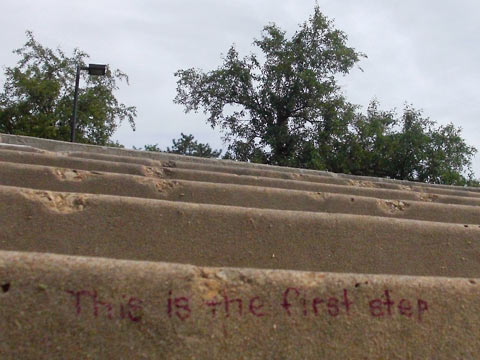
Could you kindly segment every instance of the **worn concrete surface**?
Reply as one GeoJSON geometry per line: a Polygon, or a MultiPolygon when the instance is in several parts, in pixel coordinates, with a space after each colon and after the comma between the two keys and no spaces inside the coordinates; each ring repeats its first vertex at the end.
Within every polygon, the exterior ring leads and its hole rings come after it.
{"type": "Polygon", "coordinates": [[[66,169],[79,170],[94,172],[105,172],[161,178],[217,183],[227,183],[241,185],[248,185],[279,188],[365,196],[376,198],[392,200],[407,200],[422,201],[463,205],[480,205],[480,199],[479,194],[467,191],[456,191],[449,195],[443,195],[431,192],[427,188],[414,190],[407,188],[400,190],[379,188],[376,184],[369,182],[353,182],[349,180],[347,185],[291,180],[277,178],[230,174],[219,172],[172,168],[165,165],[169,164],[147,160],[144,165],[130,162],[118,162],[94,159],[75,158],[51,153],[44,153],[40,154],[0,149],[0,163],[8,163],[55,167],[66,169]]]}
{"type": "Polygon", "coordinates": [[[478,309],[479,280],[392,276],[381,276],[245,269],[205,268],[181,265],[8,252],[0,252],[0,355],[2,359],[199,359],[330,359],[354,360],[409,359],[477,359],[480,352],[480,313],[478,309]]]}
{"type": "Polygon", "coordinates": [[[404,190],[418,192],[423,192],[427,191],[432,194],[438,194],[454,196],[463,196],[476,197],[480,199],[480,193],[469,190],[472,188],[452,187],[446,188],[435,185],[410,182],[406,185],[401,183],[397,184],[389,182],[375,181],[366,180],[366,178],[357,179],[359,177],[348,178],[347,176],[339,177],[327,176],[323,173],[317,174],[306,174],[299,171],[295,172],[266,169],[258,169],[254,167],[246,167],[233,165],[227,166],[218,160],[217,163],[211,164],[207,163],[176,160],[164,161],[154,161],[142,158],[85,152],[66,152],[61,154],[70,157],[88,159],[101,160],[113,162],[129,163],[140,164],[150,166],[157,166],[161,164],[166,167],[192,170],[234,175],[290,180],[315,183],[353,186],[380,189],[404,190]]]}
{"type": "Polygon", "coordinates": [[[449,197],[440,195],[427,201],[423,196],[417,196],[420,201],[390,200],[337,193],[303,191],[270,187],[251,186],[235,184],[181,180],[170,180],[159,177],[143,176],[32,165],[0,162],[0,185],[18,186],[41,190],[113,195],[207,204],[236,206],[256,208],[365,215],[465,224],[480,224],[480,207],[470,204],[480,204],[480,199],[449,197]],[[467,206],[439,203],[449,201],[463,201],[471,206],[467,206]]]}
{"type": "Polygon", "coordinates": [[[278,167],[91,146],[0,134],[0,359],[360,359],[479,359],[480,347],[479,287],[480,283],[480,189],[425,184],[278,167]]]}
{"type": "MultiPolygon", "coordinates": [[[[232,167],[230,166],[252,169],[261,169],[269,171],[290,172],[288,173],[319,175],[340,178],[345,178],[353,180],[387,183],[410,186],[410,185],[450,189],[464,190],[464,187],[454,187],[446,185],[440,185],[422,184],[408,181],[391,179],[340,174],[322,171],[275,166],[260,164],[237,162],[237,161],[202,158],[159,152],[149,152],[117,148],[90,145],[66,142],[15,135],[0,134],[0,142],[6,144],[23,145],[55,152],[87,152],[97,154],[113,155],[144,158],[162,161],[175,161],[199,163],[220,166],[232,167]]],[[[468,188],[472,192],[480,192],[479,188],[468,188]]]]}
{"type": "Polygon", "coordinates": [[[53,192],[0,186],[0,229],[0,249],[9,250],[36,251],[130,259],[186,263],[205,266],[251,267],[318,271],[473,277],[480,277],[480,226],[419,221],[379,217],[248,208],[176,202],[126,197],[53,192]]]}

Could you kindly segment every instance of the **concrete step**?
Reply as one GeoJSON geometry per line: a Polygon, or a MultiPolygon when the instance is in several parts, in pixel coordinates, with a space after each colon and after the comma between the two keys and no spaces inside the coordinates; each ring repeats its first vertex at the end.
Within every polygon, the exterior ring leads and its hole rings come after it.
{"type": "Polygon", "coordinates": [[[477,310],[480,281],[480,189],[425,184],[314,171],[84,145],[0,134],[0,343],[0,359],[130,358],[140,359],[476,359],[479,352],[480,315],[477,310]]]}
{"type": "Polygon", "coordinates": [[[0,134],[0,142],[7,144],[27,145],[34,148],[57,152],[86,152],[97,154],[115,155],[125,157],[145,158],[163,162],[176,161],[215,165],[216,166],[235,167],[251,169],[261,169],[269,171],[274,171],[325,176],[337,178],[343,178],[367,182],[373,182],[383,184],[387,183],[392,184],[410,186],[415,186],[440,189],[465,191],[467,188],[469,192],[480,192],[480,188],[470,187],[466,188],[457,186],[430,184],[426,184],[402,180],[341,174],[315,170],[292,168],[260,164],[214,159],[202,158],[159,152],[150,152],[110,147],[106,147],[66,142],[15,135],[0,134]]]}
{"type": "Polygon", "coordinates": [[[156,168],[156,172],[157,177],[162,178],[222,184],[231,184],[246,185],[284,189],[299,190],[315,192],[323,192],[348,195],[370,197],[379,199],[398,200],[406,200],[421,201],[448,204],[469,205],[476,206],[480,205],[480,199],[476,197],[441,195],[434,194],[426,192],[403,190],[395,190],[349,185],[342,185],[315,183],[303,181],[290,180],[253,176],[240,176],[232,174],[173,168],[166,167],[161,169],[156,168]]]}
{"type": "Polygon", "coordinates": [[[412,183],[408,185],[385,182],[378,181],[378,177],[375,181],[366,180],[362,178],[357,179],[342,177],[337,177],[314,174],[307,174],[299,172],[285,172],[277,170],[270,170],[213,164],[208,164],[200,162],[192,162],[172,160],[166,162],[157,161],[136,157],[121,156],[86,152],[67,152],[63,155],[78,158],[100,160],[115,162],[130,163],[139,164],[149,166],[158,166],[203,171],[217,173],[224,173],[233,175],[250,176],[317,183],[374,188],[421,192],[451,196],[472,197],[476,197],[480,199],[480,193],[456,187],[445,188],[433,186],[425,184],[412,183]]]}
{"type": "MultiPolygon", "coordinates": [[[[480,198],[476,196],[441,195],[419,191],[405,190],[397,190],[369,187],[364,184],[354,185],[339,185],[265,177],[250,176],[246,175],[241,176],[220,172],[208,172],[196,170],[171,168],[172,167],[160,167],[160,162],[156,168],[157,163],[147,160],[142,164],[70,157],[51,153],[35,153],[7,150],[0,150],[0,162],[9,163],[38,165],[96,172],[106,172],[162,178],[221,183],[227,183],[268,187],[277,187],[287,189],[302,190],[364,196],[392,200],[405,200],[424,201],[465,205],[480,205],[480,198]]],[[[456,192],[462,195],[466,193],[456,192]]]]}
{"type": "MultiPolygon", "coordinates": [[[[0,185],[13,186],[51,191],[114,195],[206,204],[226,205],[256,208],[365,215],[464,224],[480,224],[480,206],[451,205],[421,201],[387,200],[369,197],[320,192],[313,192],[244,185],[178,180],[165,180],[157,178],[104,172],[94,172],[61,168],[0,162],[0,185]]],[[[480,199],[472,199],[480,204],[480,199]]],[[[465,201],[473,200],[466,197],[465,201]]]]}
{"type": "Polygon", "coordinates": [[[145,166],[129,163],[113,162],[98,160],[90,160],[67,157],[58,155],[54,153],[34,153],[11,150],[4,150],[0,149],[0,161],[19,164],[24,164],[50,166],[71,169],[117,173],[135,175],[148,176],[155,170],[150,170],[145,166]]]}
{"type": "Polygon", "coordinates": [[[187,203],[113,196],[53,192],[0,186],[0,249],[7,250],[43,252],[140,260],[175,262],[203,266],[249,267],[315,271],[464,277],[480,277],[480,226],[397,219],[381,217],[247,208],[187,203]]]}
{"type": "Polygon", "coordinates": [[[0,251],[0,352],[2,359],[173,359],[302,359],[360,360],[369,359],[476,359],[480,351],[480,314],[478,307],[479,279],[390,276],[197,267],[184,265],[0,251]]]}
{"type": "Polygon", "coordinates": [[[0,150],[11,150],[27,152],[44,153],[48,152],[47,151],[38,149],[30,146],[22,145],[11,144],[1,143],[0,141],[0,150]]]}

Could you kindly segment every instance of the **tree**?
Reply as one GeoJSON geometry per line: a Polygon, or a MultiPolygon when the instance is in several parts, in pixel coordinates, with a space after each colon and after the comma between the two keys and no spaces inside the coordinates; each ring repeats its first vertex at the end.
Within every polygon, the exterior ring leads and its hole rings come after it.
{"type": "Polygon", "coordinates": [[[397,179],[443,184],[468,185],[476,185],[471,166],[473,157],[476,152],[475,148],[466,144],[465,140],[461,136],[461,129],[449,124],[442,126],[438,126],[435,121],[423,117],[423,113],[409,105],[405,106],[402,116],[398,117],[394,111],[379,111],[377,101],[372,101],[366,115],[357,114],[351,126],[350,133],[346,135],[346,156],[350,161],[342,164],[341,172],[362,175],[385,177],[397,179]]]}
{"type": "MultiPolygon", "coordinates": [[[[193,135],[186,135],[181,132],[181,136],[178,140],[172,139],[173,144],[172,148],[168,147],[166,148],[166,152],[184,155],[200,157],[211,158],[218,158],[221,154],[222,150],[213,150],[209,144],[198,143],[195,139],[193,135]]],[[[145,145],[144,148],[147,151],[162,151],[158,144],[153,145],[145,145]]]]}
{"type": "MultiPolygon", "coordinates": [[[[36,41],[32,32],[26,31],[27,41],[22,48],[12,51],[21,57],[15,67],[6,67],[5,72],[5,82],[0,97],[0,132],[69,141],[70,137],[70,123],[72,114],[76,69],[77,65],[84,66],[89,56],[84,52],[76,48],[70,58],[59,48],[53,50],[43,46],[36,41]]],[[[119,102],[114,95],[114,91],[118,89],[117,81],[128,81],[127,75],[119,70],[111,70],[107,68],[106,76],[89,76],[82,72],[81,76],[86,86],[79,91],[76,142],[104,145],[111,143],[110,138],[123,120],[128,120],[133,130],[135,129],[136,108],[119,102]]]]}
{"type": "Polygon", "coordinates": [[[334,28],[333,23],[323,16],[317,4],[313,14],[289,40],[286,33],[273,23],[265,27],[260,39],[254,41],[254,45],[262,51],[262,57],[254,54],[241,58],[233,45],[223,60],[223,65],[217,69],[206,73],[197,69],[178,70],[174,75],[178,78],[175,102],[184,105],[186,112],[203,110],[208,116],[207,122],[213,127],[218,127],[224,132],[224,140],[229,143],[227,158],[281,165],[307,167],[311,166],[326,167],[323,157],[336,145],[340,134],[345,133],[355,107],[348,103],[340,93],[336,80],[337,75],[346,74],[363,55],[346,45],[347,37],[344,33],[334,28]],[[312,155],[313,148],[319,155],[312,155]]]}
{"type": "Polygon", "coordinates": [[[359,107],[350,103],[344,98],[336,81],[339,75],[345,75],[364,55],[347,46],[347,36],[339,30],[335,29],[332,22],[322,15],[317,4],[312,15],[290,39],[275,23],[264,27],[261,37],[253,43],[261,52],[261,57],[254,54],[241,58],[233,45],[229,50],[219,68],[206,72],[193,68],[177,71],[177,92],[174,102],[184,106],[186,113],[202,111],[208,116],[207,121],[213,128],[220,128],[229,149],[224,157],[237,160],[332,171],[332,172],[385,177],[425,182],[464,185],[479,183],[472,178],[471,161],[477,149],[467,145],[461,135],[461,130],[453,125],[439,126],[411,106],[406,106],[400,118],[394,111],[381,111],[376,100],[371,103],[365,115],[359,111],[359,107]]]}

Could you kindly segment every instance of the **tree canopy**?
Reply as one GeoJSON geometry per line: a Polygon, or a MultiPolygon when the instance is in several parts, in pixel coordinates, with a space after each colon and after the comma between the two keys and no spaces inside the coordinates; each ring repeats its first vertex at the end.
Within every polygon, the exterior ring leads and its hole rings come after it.
{"type": "Polygon", "coordinates": [[[456,184],[475,184],[470,162],[477,149],[467,145],[461,135],[461,129],[451,124],[439,126],[412,106],[406,106],[400,118],[393,110],[385,111],[379,110],[379,103],[373,100],[365,114],[360,111],[360,107],[347,101],[337,82],[338,77],[347,74],[365,55],[348,46],[346,34],[335,28],[333,23],[323,15],[317,4],[313,13],[290,38],[275,23],[265,26],[260,38],[252,42],[261,55],[253,53],[242,58],[233,45],[223,58],[223,64],[216,69],[207,72],[193,68],[177,71],[177,94],[173,102],[183,105],[186,113],[202,111],[207,115],[207,123],[221,130],[228,148],[225,158],[278,165],[300,167],[352,174],[378,176],[435,183],[456,184]]]}
{"type": "Polygon", "coordinates": [[[196,69],[179,70],[174,74],[178,77],[176,103],[184,105],[186,112],[203,109],[211,126],[221,128],[229,145],[227,156],[234,159],[256,161],[279,165],[302,166],[302,156],[320,137],[325,141],[331,141],[337,132],[342,132],[347,123],[345,119],[352,115],[353,107],[344,100],[336,81],[336,75],[346,74],[363,55],[346,45],[347,35],[334,28],[332,22],[324,17],[317,6],[314,13],[289,40],[286,33],[273,23],[265,27],[260,39],[254,41],[254,45],[262,51],[262,57],[254,54],[241,58],[233,45],[223,59],[223,65],[217,69],[206,73],[196,69]]]}
{"type": "MultiPolygon", "coordinates": [[[[210,158],[216,158],[220,157],[222,150],[213,150],[209,144],[200,143],[196,140],[195,140],[193,135],[186,135],[182,132],[180,138],[176,139],[171,139],[173,144],[171,148],[169,147],[166,148],[165,152],[178,154],[192,156],[210,158]]],[[[143,150],[150,151],[156,151],[158,152],[163,151],[157,143],[153,145],[145,145],[143,150]]]]}
{"type": "MultiPolygon", "coordinates": [[[[69,141],[70,137],[70,123],[72,115],[76,70],[77,65],[86,66],[85,61],[89,58],[88,54],[78,49],[74,49],[72,56],[67,56],[61,48],[53,50],[43,46],[35,39],[32,32],[26,31],[27,40],[23,47],[13,51],[21,58],[15,66],[5,68],[5,81],[0,97],[0,132],[69,141]]],[[[113,93],[118,89],[117,81],[128,81],[127,75],[118,69],[113,70],[108,68],[105,76],[90,76],[82,71],[81,76],[85,85],[79,89],[78,110],[76,134],[76,142],[106,145],[111,143],[110,138],[123,120],[127,120],[134,131],[135,127],[136,108],[119,102],[113,93]]]]}
{"type": "Polygon", "coordinates": [[[417,110],[410,105],[406,105],[400,117],[393,111],[381,111],[377,101],[371,101],[366,114],[357,114],[351,124],[350,131],[345,137],[343,148],[339,149],[334,157],[340,172],[371,176],[387,177],[391,178],[425,182],[464,185],[475,185],[471,164],[471,159],[476,152],[475,148],[466,144],[465,140],[461,136],[461,129],[451,124],[440,126],[434,121],[424,117],[421,111],[417,110]]]}

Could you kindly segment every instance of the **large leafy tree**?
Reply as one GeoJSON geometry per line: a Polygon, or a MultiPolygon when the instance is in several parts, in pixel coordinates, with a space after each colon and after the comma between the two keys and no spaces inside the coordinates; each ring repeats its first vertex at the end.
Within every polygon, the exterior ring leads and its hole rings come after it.
{"type": "Polygon", "coordinates": [[[234,46],[229,49],[221,66],[216,70],[205,72],[194,68],[177,71],[177,95],[174,101],[185,106],[186,112],[203,110],[207,115],[210,125],[221,129],[229,145],[227,157],[240,160],[246,160],[281,165],[326,167],[324,156],[312,155],[313,149],[323,155],[336,146],[339,136],[347,130],[349,120],[353,115],[354,107],[345,100],[339,90],[336,77],[341,74],[346,74],[363,55],[346,45],[347,35],[333,27],[333,23],[324,16],[317,5],[312,15],[291,38],[287,38],[286,33],[273,23],[265,27],[260,38],[254,41],[254,45],[261,50],[261,55],[254,54],[241,58],[234,46]]]}
{"type": "MultiPolygon", "coordinates": [[[[13,51],[21,58],[15,66],[5,68],[5,81],[0,97],[0,132],[69,141],[76,70],[77,65],[84,66],[89,56],[84,52],[76,48],[71,56],[67,56],[60,48],[53,50],[43,46],[36,41],[32,32],[26,31],[27,40],[23,47],[13,51]]],[[[136,108],[119,102],[113,93],[118,89],[117,81],[128,81],[127,75],[120,70],[107,69],[106,76],[90,76],[85,72],[81,72],[83,86],[79,90],[76,141],[86,143],[104,145],[111,144],[110,138],[123,120],[128,120],[133,130],[136,108]]]]}
{"type": "Polygon", "coordinates": [[[381,111],[376,100],[371,103],[365,115],[359,111],[358,106],[350,104],[342,94],[336,80],[338,76],[347,74],[364,55],[347,46],[347,36],[335,28],[316,6],[313,15],[288,39],[286,33],[273,23],[265,27],[260,38],[253,43],[260,51],[260,56],[254,53],[241,58],[233,45],[229,50],[219,68],[206,72],[193,68],[177,71],[177,94],[173,102],[183,105],[186,113],[204,111],[210,125],[221,130],[229,147],[225,157],[238,160],[316,169],[361,175],[377,176],[435,183],[476,185],[471,168],[471,160],[477,149],[467,145],[461,135],[461,130],[453,125],[439,126],[411,106],[407,106],[400,117],[393,111],[381,111]]]}

